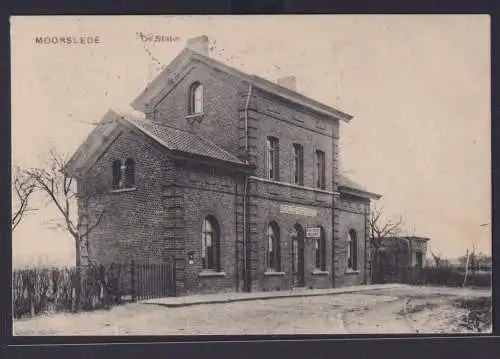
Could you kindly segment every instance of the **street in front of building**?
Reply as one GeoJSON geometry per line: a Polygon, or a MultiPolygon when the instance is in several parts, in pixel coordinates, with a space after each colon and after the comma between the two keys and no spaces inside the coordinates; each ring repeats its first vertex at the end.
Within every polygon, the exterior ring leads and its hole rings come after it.
{"type": "Polygon", "coordinates": [[[260,299],[228,303],[191,305],[171,308],[155,304],[133,303],[115,307],[108,311],[104,310],[77,314],[56,314],[14,321],[14,335],[218,335],[259,334],[263,335],[294,334],[345,334],[454,333],[491,332],[491,291],[455,288],[400,286],[384,289],[342,294],[272,299],[260,299]]]}

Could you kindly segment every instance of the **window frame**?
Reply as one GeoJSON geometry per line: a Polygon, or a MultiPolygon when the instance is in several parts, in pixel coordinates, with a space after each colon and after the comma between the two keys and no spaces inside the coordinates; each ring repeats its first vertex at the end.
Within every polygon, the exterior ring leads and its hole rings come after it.
{"type": "Polygon", "coordinates": [[[415,266],[418,268],[422,268],[423,266],[423,253],[420,251],[416,251],[415,254],[415,266]]]}
{"type": "Polygon", "coordinates": [[[303,186],[304,184],[304,150],[303,146],[297,143],[293,144],[294,166],[294,179],[293,177],[294,182],[293,183],[297,185],[303,186]]]}
{"type": "Polygon", "coordinates": [[[348,232],[347,237],[347,253],[346,257],[347,265],[347,269],[351,271],[356,271],[358,270],[358,266],[357,239],[357,234],[355,230],[351,228],[348,232]]]}
{"type": "Polygon", "coordinates": [[[122,161],[119,159],[115,159],[112,164],[112,188],[113,190],[117,190],[121,188],[122,172],[122,161]]]}
{"type": "Polygon", "coordinates": [[[203,85],[199,82],[194,82],[190,87],[189,94],[188,115],[198,115],[203,114],[204,110],[204,90],[203,85]]]}
{"type": "Polygon", "coordinates": [[[279,138],[272,136],[268,136],[266,140],[266,178],[270,180],[279,181],[279,138]]]}
{"type": "Polygon", "coordinates": [[[202,247],[201,252],[201,264],[202,270],[208,271],[221,272],[220,259],[220,227],[219,223],[215,217],[211,215],[208,215],[203,218],[202,224],[201,235],[201,243],[202,247]],[[210,247],[207,243],[207,235],[210,234],[210,247]],[[207,224],[210,224],[210,231],[207,231],[207,224]],[[209,248],[211,249],[211,253],[209,253],[209,248]]]}
{"type": "Polygon", "coordinates": [[[326,187],[326,156],[324,151],[317,149],[315,151],[315,159],[316,181],[316,188],[324,190],[326,187]]]}
{"type": "Polygon", "coordinates": [[[281,272],[281,257],[280,228],[275,221],[271,221],[266,228],[266,272],[281,272]],[[270,233],[272,230],[272,234],[270,233]]]}
{"type": "Polygon", "coordinates": [[[136,170],[135,162],[133,158],[127,158],[125,162],[124,177],[124,188],[134,188],[136,185],[136,173],[135,168],[136,170]]]}
{"type": "Polygon", "coordinates": [[[314,259],[315,269],[318,270],[322,271],[326,271],[326,237],[325,232],[323,227],[319,226],[320,230],[320,237],[314,239],[314,259]]]}

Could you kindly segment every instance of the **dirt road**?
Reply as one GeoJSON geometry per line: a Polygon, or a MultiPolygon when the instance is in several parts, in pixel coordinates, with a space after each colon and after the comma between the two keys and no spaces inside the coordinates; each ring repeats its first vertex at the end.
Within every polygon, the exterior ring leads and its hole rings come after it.
{"type": "Polygon", "coordinates": [[[97,311],[88,313],[47,315],[31,319],[18,320],[14,322],[14,335],[157,335],[216,334],[220,335],[235,334],[340,334],[357,333],[361,334],[428,333],[444,333],[482,331],[491,330],[489,309],[484,307],[491,304],[491,292],[470,290],[466,291],[436,288],[408,287],[406,288],[323,296],[257,300],[220,304],[206,304],[187,307],[169,308],[148,304],[129,304],[115,307],[108,311],[97,311]],[[481,308],[481,314],[471,316],[473,304],[462,305],[468,297],[472,304],[482,299],[481,305],[474,305],[481,308]],[[477,325],[464,325],[467,318],[484,322],[477,325]]]}

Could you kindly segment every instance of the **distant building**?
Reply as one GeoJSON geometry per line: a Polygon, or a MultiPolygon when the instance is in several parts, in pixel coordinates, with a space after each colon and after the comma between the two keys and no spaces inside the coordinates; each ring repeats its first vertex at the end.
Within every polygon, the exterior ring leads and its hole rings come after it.
{"type": "Polygon", "coordinates": [[[376,245],[372,242],[373,268],[372,270],[373,282],[377,283],[402,281],[405,271],[409,268],[421,268],[425,266],[429,238],[412,236],[402,236],[400,237],[386,237],[382,239],[380,243],[376,245]]]}
{"type": "Polygon", "coordinates": [[[340,122],[350,122],[352,116],[313,100],[297,92],[295,76],[288,76],[273,83],[256,76],[245,74],[209,57],[209,38],[204,36],[188,40],[187,46],[132,103],[135,113],[109,112],[81,146],[70,161],[66,171],[78,181],[80,194],[93,187],[104,187],[104,194],[88,203],[79,202],[79,213],[84,227],[95,215],[97,209],[106,207],[107,213],[89,237],[90,250],[82,254],[92,257],[94,263],[106,263],[135,261],[155,263],[175,258],[177,265],[178,293],[284,290],[296,287],[325,288],[369,283],[371,277],[368,229],[370,201],[379,197],[341,175],[338,168],[340,122]]]}

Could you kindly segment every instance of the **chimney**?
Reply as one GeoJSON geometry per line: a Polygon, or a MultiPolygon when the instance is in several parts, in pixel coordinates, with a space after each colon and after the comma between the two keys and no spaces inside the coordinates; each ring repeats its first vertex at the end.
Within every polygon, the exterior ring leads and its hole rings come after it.
{"type": "Polygon", "coordinates": [[[281,86],[289,89],[293,91],[297,91],[296,86],[296,77],[294,76],[287,76],[285,77],[280,78],[277,80],[277,84],[281,86]]]}
{"type": "Polygon", "coordinates": [[[188,39],[187,42],[186,47],[191,50],[207,57],[209,56],[208,52],[209,42],[208,38],[206,35],[202,35],[194,38],[188,39]]]}

